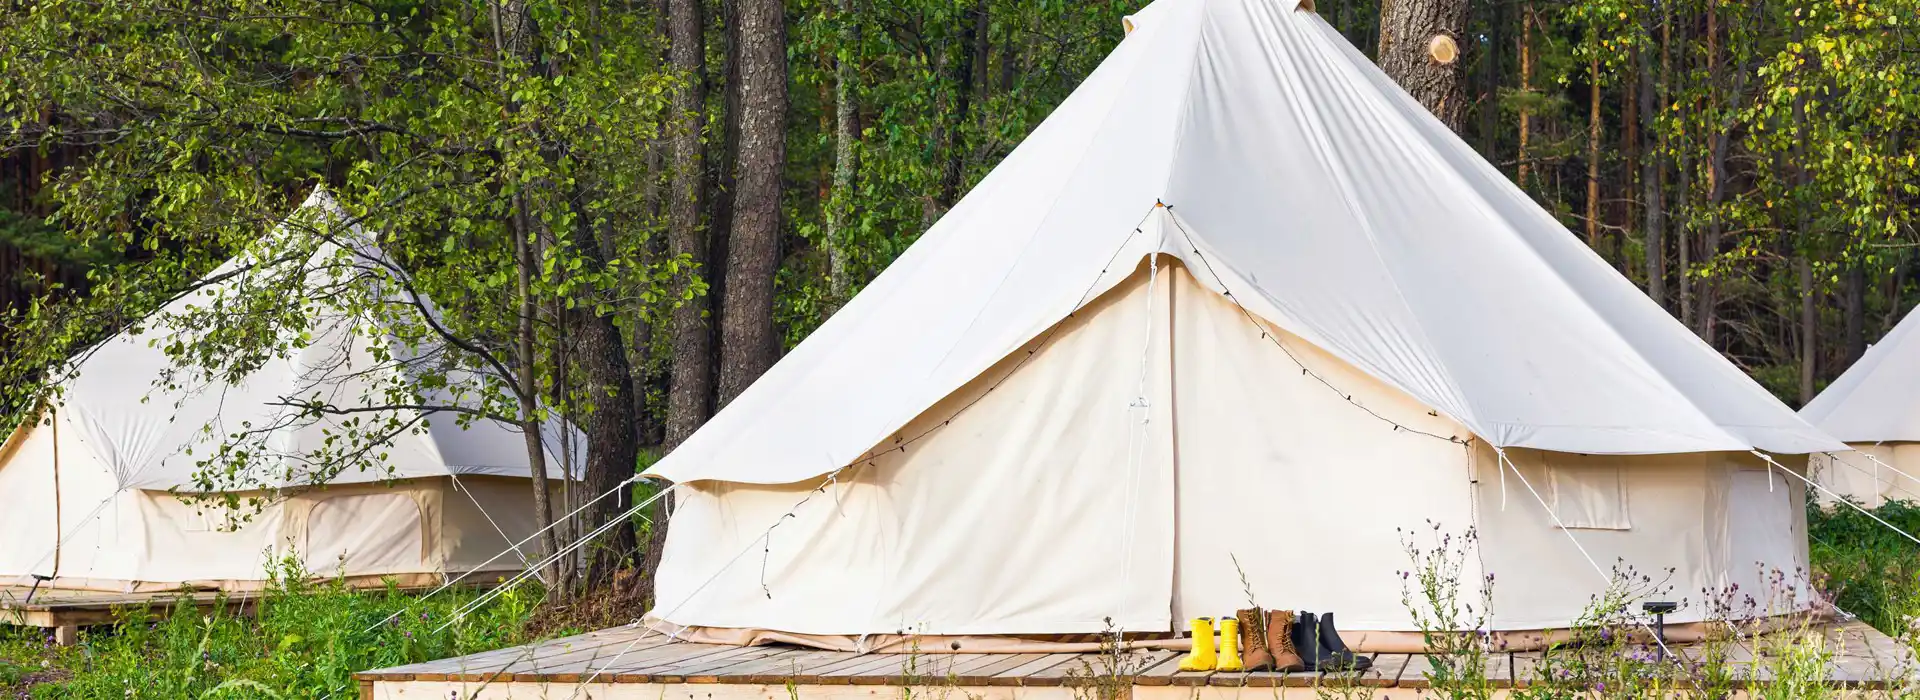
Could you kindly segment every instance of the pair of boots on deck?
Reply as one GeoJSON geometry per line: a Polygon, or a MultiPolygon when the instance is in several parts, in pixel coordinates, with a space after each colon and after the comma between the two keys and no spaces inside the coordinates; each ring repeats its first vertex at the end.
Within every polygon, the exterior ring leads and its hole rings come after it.
{"type": "Polygon", "coordinates": [[[1266,611],[1255,608],[1237,611],[1236,618],[1220,620],[1220,648],[1215,648],[1213,619],[1197,617],[1193,622],[1193,649],[1179,667],[1184,671],[1264,671],[1287,672],[1318,671],[1357,671],[1372,667],[1372,657],[1359,656],[1346,647],[1335,628],[1332,613],[1319,615],[1289,611],[1266,611]]]}

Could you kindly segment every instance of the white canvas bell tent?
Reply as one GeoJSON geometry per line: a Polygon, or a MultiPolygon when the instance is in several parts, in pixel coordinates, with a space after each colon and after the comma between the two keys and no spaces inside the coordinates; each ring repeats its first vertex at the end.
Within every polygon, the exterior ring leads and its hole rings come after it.
{"type": "MultiPolygon", "coordinates": [[[[308,416],[289,404],[316,402],[339,408],[383,406],[401,368],[375,359],[375,333],[353,329],[358,321],[309,299],[292,301],[311,313],[310,338],[231,382],[174,373],[165,345],[198,332],[169,325],[234,297],[228,292],[257,278],[236,260],[211,273],[225,278],[178,298],[141,325],[99,344],[74,367],[59,396],[37,416],[19,425],[0,452],[0,582],[26,581],[30,576],[52,577],[52,587],[139,591],[194,587],[240,590],[261,587],[275,561],[292,555],[316,576],[342,576],[355,585],[426,585],[457,571],[517,571],[526,560],[515,555],[493,558],[535,531],[529,463],[522,433],[483,417],[462,428],[451,414],[428,415],[411,408],[308,416]],[[259,513],[244,519],[205,499],[208,482],[196,474],[229,465],[227,458],[244,459],[237,498],[264,503],[259,513]],[[348,468],[315,487],[325,462],[362,447],[372,456],[373,468],[348,468]]],[[[343,222],[326,194],[316,191],[301,210],[315,221],[343,222]]],[[[549,439],[546,461],[553,479],[566,476],[556,439],[549,439]]],[[[312,260],[333,260],[341,248],[322,242],[312,260]]],[[[396,353],[409,351],[389,341],[380,350],[396,353]]],[[[423,404],[460,399],[430,394],[423,404]]]]}
{"type": "MultiPolygon", "coordinates": [[[[1812,460],[1816,479],[1827,490],[1871,508],[1891,500],[1920,501],[1920,429],[1920,313],[1910,313],[1859,359],[1799,412],[1809,422],[1850,445],[1857,453],[1818,455],[1812,460]]],[[[1833,500],[1824,493],[1823,500],[1833,500]]]]}
{"type": "MultiPolygon", "coordinates": [[[[1570,626],[1620,561],[1670,583],[1673,597],[1697,602],[1668,619],[1702,621],[1701,591],[1734,584],[1760,591],[1772,570],[1805,576],[1804,487],[1751,451],[1788,455],[1781,470],[1804,470],[1804,453],[1837,447],[1643,296],[1296,0],[1159,0],[1129,19],[1129,36],[1050,117],[888,270],[648,474],[680,485],[651,618],[657,627],[704,640],[786,639],[839,648],[884,646],[899,633],[964,637],[975,652],[1017,635],[1176,632],[1188,617],[1229,615],[1252,597],[1264,607],[1330,611],[1362,649],[1417,645],[1398,572],[1410,568],[1402,532],[1479,530],[1479,547],[1464,574],[1468,600],[1484,574],[1495,576],[1493,625],[1507,631],[1570,626]]],[[[1802,609],[1804,598],[1761,613],[1802,609]]]]}

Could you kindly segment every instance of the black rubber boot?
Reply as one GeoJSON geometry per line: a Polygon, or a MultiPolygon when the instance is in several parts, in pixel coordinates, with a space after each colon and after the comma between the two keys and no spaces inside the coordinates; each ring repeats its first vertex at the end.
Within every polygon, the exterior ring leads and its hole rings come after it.
{"type": "Polygon", "coordinates": [[[1305,671],[1321,671],[1334,669],[1335,660],[1322,643],[1316,614],[1304,611],[1297,614],[1289,630],[1289,635],[1295,650],[1302,662],[1305,671]]]}
{"type": "Polygon", "coordinates": [[[1373,664],[1373,658],[1365,656],[1361,656],[1351,651],[1344,643],[1336,630],[1333,613],[1326,613],[1318,616],[1318,645],[1330,659],[1328,666],[1322,667],[1326,670],[1340,670],[1355,671],[1369,669],[1373,664]]]}

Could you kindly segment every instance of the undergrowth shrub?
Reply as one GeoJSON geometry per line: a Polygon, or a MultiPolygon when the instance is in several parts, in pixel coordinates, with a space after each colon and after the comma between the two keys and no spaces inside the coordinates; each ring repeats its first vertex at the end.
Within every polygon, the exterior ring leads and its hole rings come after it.
{"type": "MultiPolygon", "coordinates": [[[[1818,583],[1832,596],[1836,605],[1885,633],[1898,637],[1907,635],[1920,619],[1920,546],[1861,512],[1840,504],[1828,510],[1810,502],[1807,511],[1810,552],[1818,583]]],[[[1909,533],[1920,533],[1920,506],[1904,501],[1892,501],[1872,510],[1873,515],[1909,533]]]]}

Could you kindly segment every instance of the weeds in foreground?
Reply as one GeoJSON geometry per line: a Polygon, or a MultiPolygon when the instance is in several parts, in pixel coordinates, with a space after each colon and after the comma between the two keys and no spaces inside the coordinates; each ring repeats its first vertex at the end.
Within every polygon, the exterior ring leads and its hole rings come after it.
{"type": "Polygon", "coordinates": [[[12,692],[0,697],[73,700],[221,700],[229,698],[305,698],[343,700],[358,695],[350,677],[355,672],[464,654],[532,641],[522,630],[542,598],[539,590],[515,588],[471,613],[463,622],[435,631],[461,606],[477,596],[469,589],[450,589],[428,600],[400,590],[353,590],[335,582],[314,583],[291,561],[279,564],[253,616],[223,602],[202,613],[183,600],[165,616],[143,608],[121,610],[113,627],[83,631],[80,645],[55,648],[44,630],[0,626],[0,689],[12,692]]]}
{"type": "Polygon", "coordinates": [[[1422,635],[1423,644],[1429,649],[1427,675],[1437,695],[1447,700],[1488,700],[1494,691],[1486,673],[1489,656],[1498,653],[1491,635],[1491,613],[1494,576],[1487,572],[1477,581],[1468,581],[1464,570],[1477,551],[1477,531],[1470,529],[1458,535],[1443,531],[1439,524],[1428,520],[1430,549],[1422,547],[1415,533],[1401,530],[1402,545],[1411,562],[1410,570],[1402,571],[1402,600],[1422,635]]]}
{"type": "Polygon", "coordinates": [[[1066,670],[1066,685],[1072,689],[1075,700],[1126,700],[1130,697],[1135,678],[1148,667],[1150,657],[1128,647],[1121,630],[1115,627],[1110,617],[1104,619],[1105,629],[1102,634],[1100,651],[1091,661],[1084,657],[1079,660],[1080,667],[1066,670]]]}
{"type": "MultiPolygon", "coordinates": [[[[1593,598],[1571,629],[1545,632],[1542,650],[1516,654],[1512,697],[1534,700],[1669,697],[1721,700],[1742,691],[1749,697],[1776,700],[1837,697],[1839,692],[1830,675],[1833,662],[1845,650],[1810,618],[1802,617],[1784,629],[1768,628],[1790,618],[1783,614],[1804,609],[1811,577],[1805,572],[1764,572],[1765,591],[1743,591],[1736,585],[1701,592],[1700,607],[1706,611],[1705,638],[1679,649],[1659,643],[1643,602],[1674,601],[1685,610],[1688,600],[1673,601],[1673,571],[1645,575],[1622,563],[1615,566],[1608,589],[1593,598]]],[[[1488,633],[1493,575],[1486,575],[1477,605],[1463,600],[1470,591],[1462,584],[1476,541],[1472,531],[1453,536],[1434,525],[1425,549],[1407,538],[1412,570],[1403,573],[1404,600],[1431,650],[1430,694],[1445,698],[1491,698],[1495,686],[1481,670],[1486,655],[1506,652],[1500,635],[1488,633]]],[[[1910,678],[1914,667],[1874,668],[1874,679],[1883,684],[1849,696],[1910,699],[1920,696],[1910,678]]],[[[1897,631],[1909,645],[1920,632],[1897,631]]]]}

